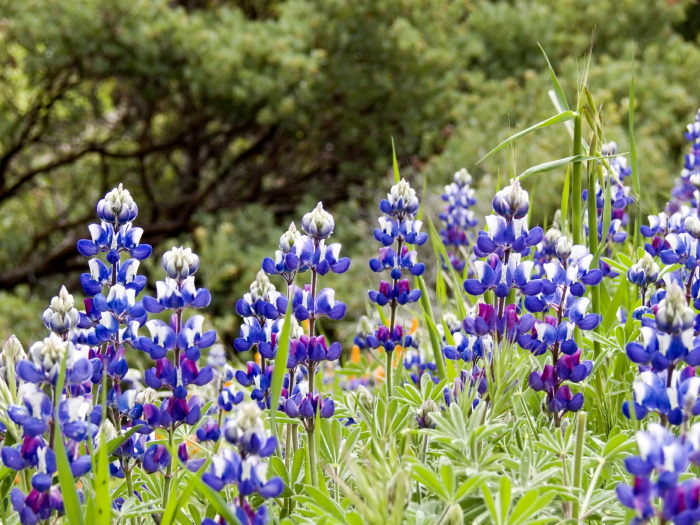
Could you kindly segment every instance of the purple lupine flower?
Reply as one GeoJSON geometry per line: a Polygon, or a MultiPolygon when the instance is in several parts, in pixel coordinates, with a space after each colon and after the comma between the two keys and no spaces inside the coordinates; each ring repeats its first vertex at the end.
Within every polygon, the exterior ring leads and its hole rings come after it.
{"type": "Polygon", "coordinates": [[[41,384],[48,383],[54,385],[57,381],[63,359],[66,354],[66,383],[70,385],[80,384],[88,380],[93,374],[93,365],[87,357],[87,347],[78,348],[70,341],[65,341],[52,331],[47,338],[32,345],[29,350],[27,359],[20,360],[17,365],[17,374],[20,379],[30,383],[41,384]]]}
{"type": "Polygon", "coordinates": [[[158,445],[154,444],[149,446],[143,457],[142,463],[144,471],[150,474],[161,471],[164,471],[170,463],[171,459],[171,456],[167,449],[164,445],[158,445]]]}
{"type": "Polygon", "coordinates": [[[447,249],[449,261],[453,268],[458,271],[462,271],[467,263],[464,257],[460,254],[460,250],[470,245],[474,236],[472,229],[477,226],[478,222],[470,208],[475,205],[474,190],[470,188],[472,178],[465,168],[454,173],[453,182],[445,187],[441,198],[447,203],[446,209],[439,216],[444,226],[440,231],[443,243],[447,249]]]}
{"type": "Polygon", "coordinates": [[[237,448],[240,456],[245,458],[251,455],[256,455],[260,457],[266,457],[274,453],[277,445],[277,439],[273,436],[268,436],[261,418],[261,411],[257,403],[246,403],[237,413],[237,414],[226,419],[223,429],[223,434],[226,440],[237,448]]]}

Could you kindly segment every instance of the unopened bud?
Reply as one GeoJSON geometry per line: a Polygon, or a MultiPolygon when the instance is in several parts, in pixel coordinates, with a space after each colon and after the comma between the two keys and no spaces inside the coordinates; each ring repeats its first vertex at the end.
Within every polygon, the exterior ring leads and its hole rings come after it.
{"type": "Polygon", "coordinates": [[[438,523],[438,525],[461,525],[464,521],[463,511],[460,505],[454,502],[447,510],[443,515],[442,519],[438,523]]]}
{"type": "Polygon", "coordinates": [[[667,290],[666,297],[659,303],[656,315],[657,327],[664,332],[671,334],[677,334],[693,327],[695,315],[693,309],[689,308],[683,290],[674,282],[667,290]]]}
{"type": "Polygon", "coordinates": [[[358,399],[362,406],[369,411],[373,410],[373,405],[374,399],[372,394],[367,388],[360,384],[357,389],[358,395],[358,399]]]}
{"type": "Polygon", "coordinates": [[[285,253],[289,253],[297,240],[302,236],[295,226],[294,222],[292,222],[289,227],[287,231],[280,237],[279,243],[279,247],[281,251],[285,253]]]}
{"type": "Polygon", "coordinates": [[[471,185],[472,181],[472,177],[464,167],[454,174],[454,182],[460,186],[471,185]]]}
{"type": "Polygon", "coordinates": [[[684,224],[686,232],[696,239],[700,239],[700,221],[696,217],[691,215],[691,216],[686,217],[684,224]]]}
{"type": "Polygon", "coordinates": [[[132,221],[137,215],[138,209],[128,190],[124,189],[122,183],[118,186],[106,194],[105,197],[98,202],[97,209],[98,216],[104,221],[112,223],[126,223],[132,221]]]}
{"type": "Polygon", "coordinates": [[[420,428],[436,428],[437,425],[432,414],[439,412],[439,406],[429,397],[416,412],[416,420],[420,428]]]}
{"type": "Polygon", "coordinates": [[[562,261],[566,261],[571,255],[573,249],[573,245],[566,236],[563,236],[558,239],[556,246],[556,251],[557,255],[562,261]]]}
{"type": "Polygon", "coordinates": [[[190,248],[174,247],[164,254],[162,260],[162,265],[168,276],[173,279],[178,279],[182,280],[195,273],[199,267],[200,263],[199,258],[190,248]]]}
{"type": "Polygon", "coordinates": [[[403,470],[399,469],[390,480],[387,489],[389,506],[391,507],[396,503],[403,503],[404,509],[409,504],[412,491],[412,485],[410,477],[403,470]]]}
{"type": "Polygon", "coordinates": [[[314,210],[304,215],[302,219],[302,228],[309,236],[315,239],[324,239],[329,237],[333,231],[335,224],[332,215],[324,210],[322,202],[319,202],[314,210]]]}
{"type": "Polygon", "coordinates": [[[497,192],[492,202],[493,209],[498,214],[508,219],[514,218],[521,219],[526,216],[529,210],[529,196],[528,192],[522,189],[518,181],[516,179],[512,184],[497,192]]]}

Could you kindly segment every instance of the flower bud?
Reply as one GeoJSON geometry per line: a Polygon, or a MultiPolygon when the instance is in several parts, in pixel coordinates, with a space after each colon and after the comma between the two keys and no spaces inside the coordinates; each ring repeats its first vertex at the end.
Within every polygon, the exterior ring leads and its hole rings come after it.
{"type": "Polygon", "coordinates": [[[552,227],[548,229],[544,236],[547,243],[551,245],[556,245],[559,240],[562,236],[562,232],[556,226],[552,226],[552,227]]]}
{"type": "Polygon", "coordinates": [[[419,428],[436,428],[437,425],[432,414],[438,412],[439,412],[439,406],[430,398],[426,400],[416,412],[416,418],[419,428]]]}
{"type": "Polygon", "coordinates": [[[359,385],[357,389],[358,395],[358,399],[362,406],[369,411],[373,410],[373,405],[374,399],[372,394],[364,385],[359,385]]]}
{"type": "Polygon", "coordinates": [[[460,525],[464,522],[463,511],[460,505],[456,503],[454,503],[443,513],[442,518],[438,523],[438,525],[460,525]]]}
{"type": "Polygon", "coordinates": [[[388,501],[389,506],[393,507],[395,503],[403,504],[404,508],[409,504],[412,491],[412,484],[410,478],[403,470],[399,469],[390,480],[387,487],[388,501]]]}
{"type": "Polygon", "coordinates": [[[156,391],[152,388],[148,387],[137,394],[134,401],[138,404],[152,404],[155,402],[157,395],[156,391]]]}
{"type": "Polygon", "coordinates": [[[472,177],[464,167],[454,174],[454,182],[460,186],[471,185],[472,181],[472,177]]]}
{"type": "Polygon", "coordinates": [[[565,261],[570,257],[573,249],[573,245],[566,236],[561,236],[558,240],[556,244],[556,253],[560,260],[565,261]]]}
{"type": "Polygon", "coordinates": [[[419,202],[415,191],[405,179],[401,179],[398,183],[392,186],[388,195],[388,200],[392,208],[395,208],[396,212],[401,214],[405,213],[412,214],[416,212],[419,206],[419,202]]]}
{"type": "Polygon", "coordinates": [[[684,224],[686,232],[696,239],[700,239],[700,220],[694,216],[690,216],[686,217],[684,224]]]}
{"type": "Polygon", "coordinates": [[[689,181],[696,189],[700,189],[700,174],[694,174],[689,177],[689,181]]]}
{"type": "Polygon", "coordinates": [[[15,335],[11,335],[4,345],[0,354],[0,367],[14,367],[19,360],[26,359],[27,355],[20,341],[15,335]]]}
{"type": "Polygon", "coordinates": [[[42,317],[46,327],[54,332],[61,334],[68,332],[70,329],[76,327],[80,319],[80,314],[74,307],[74,300],[72,296],[63,285],[58,296],[53,297],[49,307],[44,312],[42,317]]]}
{"type": "Polygon", "coordinates": [[[289,228],[280,238],[279,243],[279,247],[282,252],[287,253],[291,252],[292,248],[297,240],[302,236],[295,226],[294,222],[291,222],[289,228]]]}
{"type": "Polygon", "coordinates": [[[19,361],[28,357],[23,347],[17,336],[11,335],[4,345],[0,354],[0,377],[9,387],[13,395],[16,390],[16,366],[19,361]]]}
{"type": "Polygon", "coordinates": [[[178,247],[174,247],[164,254],[162,260],[162,265],[166,272],[169,278],[182,280],[195,273],[199,267],[200,263],[199,257],[188,248],[178,247]]]}
{"type": "Polygon", "coordinates": [[[52,331],[48,337],[35,343],[29,348],[29,353],[34,363],[41,366],[47,371],[53,370],[57,372],[61,365],[65,354],[73,347],[71,341],[63,341],[61,337],[52,331]]]}
{"type": "Polygon", "coordinates": [[[693,327],[695,316],[693,310],[689,308],[683,291],[677,284],[673,283],[667,290],[666,296],[658,305],[656,316],[657,326],[660,330],[670,334],[677,334],[693,327]]]}
{"type": "Polygon", "coordinates": [[[493,209],[497,214],[509,219],[521,219],[525,217],[529,210],[529,196],[528,192],[522,189],[519,182],[516,179],[512,184],[497,192],[492,202],[493,209]]]}
{"type": "Polygon", "coordinates": [[[319,202],[314,210],[304,215],[302,219],[302,229],[311,237],[318,240],[328,238],[333,231],[335,224],[332,215],[324,210],[323,207],[322,202],[319,202]]]}
{"type": "Polygon", "coordinates": [[[364,315],[360,317],[357,327],[356,334],[359,336],[366,338],[370,334],[374,333],[374,323],[370,320],[368,316],[364,315]]]}
{"type": "Polygon", "coordinates": [[[453,312],[448,312],[443,315],[443,320],[448,329],[450,333],[458,332],[461,328],[462,322],[453,312]]]}
{"type": "Polygon", "coordinates": [[[132,221],[137,215],[138,209],[128,190],[124,189],[121,182],[118,187],[106,194],[104,198],[99,201],[97,207],[97,211],[98,215],[103,221],[113,223],[126,223],[132,221]]]}
{"type": "Polygon", "coordinates": [[[629,269],[627,275],[630,282],[644,287],[654,283],[658,280],[659,271],[659,267],[649,253],[645,252],[643,257],[629,269]]]}
{"type": "Polygon", "coordinates": [[[264,271],[260,270],[257,274],[256,279],[250,286],[250,293],[252,301],[254,302],[260,299],[264,301],[270,302],[270,293],[276,291],[275,286],[270,281],[268,276],[264,271]]]}

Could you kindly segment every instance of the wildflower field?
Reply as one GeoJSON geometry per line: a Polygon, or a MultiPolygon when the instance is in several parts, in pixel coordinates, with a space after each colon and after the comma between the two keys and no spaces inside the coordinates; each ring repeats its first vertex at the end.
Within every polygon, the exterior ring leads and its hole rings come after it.
{"type": "Polygon", "coordinates": [[[642,205],[643,180],[634,136],[635,81],[627,94],[630,148],[623,152],[609,135],[584,71],[574,100],[568,100],[550,65],[552,116],[495,144],[487,157],[522,145],[552,126],[569,142],[569,155],[491,178],[494,186],[478,188],[491,202],[477,202],[476,180],[460,165],[441,195],[443,212],[432,215],[423,204],[431,193],[387,155],[394,181],[374,198],[375,235],[365,240],[369,280],[361,307],[353,310],[339,293],[354,264],[334,238],[352,219],[328,212],[321,194],[311,196],[318,204],[279,232],[266,258],[237,261],[257,273],[247,293],[227,307],[241,320],[237,338],[221,338],[205,314],[216,297],[197,280],[210,262],[184,244],[155,255],[139,224],[139,205],[126,185],[119,184],[97,201],[92,224],[73,248],[85,261],[79,288],[46,291],[48,307],[35,318],[46,334],[32,342],[9,337],[0,354],[0,523],[9,525],[100,524],[216,525],[313,524],[576,524],[581,523],[700,524],[700,395],[700,197],[700,121],[675,123],[674,132],[685,135],[687,151],[665,208],[649,209],[642,205]],[[547,171],[561,174],[563,185],[559,210],[541,226],[528,219],[540,203],[532,185],[547,171]],[[354,337],[334,337],[339,321],[357,325],[354,337]],[[156,258],[157,279],[150,282],[139,269],[156,258]]]}

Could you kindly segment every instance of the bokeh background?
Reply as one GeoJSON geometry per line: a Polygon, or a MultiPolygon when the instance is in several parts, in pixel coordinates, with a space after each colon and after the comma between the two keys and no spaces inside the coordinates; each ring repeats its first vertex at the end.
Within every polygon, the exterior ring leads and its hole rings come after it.
{"type": "MultiPolygon", "coordinates": [[[[391,182],[391,140],[393,136],[402,172],[423,195],[427,214],[437,220],[441,189],[462,166],[475,177],[482,209],[486,211],[498,180],[537,164],[569,155],[570,139],[562,125],[542,131],[476,166],[476,162],[508,135],[556,113],[547,95],[551,79],[538,43],[545,49],[569,98],[573,99],[592,45],[589,86],[602,107],[606,136],[628,151],[628,93],[633,71],[636,79],[635,136],[638,144],[644,206],[664,202],[680,169],[685,146],[682,132],[700,105],[700,6],[688,0],[147,0],[24,0],[0,5],[0,339],[15,332],[26,346],[44,333],[40,314],[63,283],[81,300],[79,274],[88,268],[74,245],[87,234],[97,200],[121,181],[141,208],[135,224],[145,229],[143,241],[155,245],[155,256],[141,267],[151,283],[162,276],[158,261],[162,252],[177,243],[191,246],[202,257],[198,283],[211,289],[214,300],[206,314],[229,349],[239,326],[233,305],[253,280],[263,257],[273,255],[280,234],[321,199],[337,220],[335,239],[354,260],[350,273],[329,280],[351,312],[335,337],[348,344],[371,282],[367,262],[377,247],[371,235],[378,213],[376,205],[391,182]]],[[[554,170],[526,183],[534,199],[531,223],[547,221],[560,201],[564,172],[554,170]]]]}

